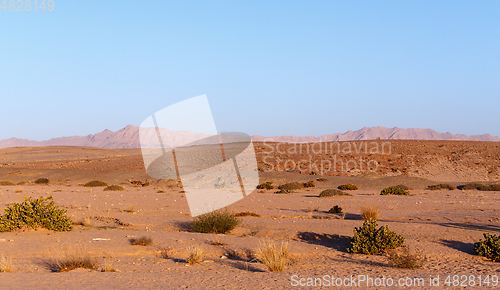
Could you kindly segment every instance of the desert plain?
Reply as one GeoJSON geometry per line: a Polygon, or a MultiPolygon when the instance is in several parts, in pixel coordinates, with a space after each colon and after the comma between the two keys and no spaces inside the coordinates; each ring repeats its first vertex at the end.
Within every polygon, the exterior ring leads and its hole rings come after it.
{"type": "MultiPolygon", "coordinates": [[[[473,190],[428,190],[429,186],[442,183],[458,186],[473,182],[496,184],[500,182],[500,142],[387,140],[374,140],[380,144],[390,142],[390,150],[369,151],[375,146],[368,141],[346,142],[317,150],[297,151],[296,144],[254,143],[261,183],[270,182],[276,187],[289,182],[314,182],[314,187],[304,188],[285,194],[276,194],[276,190],[256,189],[245,198],[227,207],[233,213],[249,212],[256,215],[241,216],[239,225],[227,235],[190,232],[192,219],[180,181],[174,180],[156,180],[146,175],[140,149],[105,149],[85,147],[33,147],[0,149],[0,180],[15,184],[0,186],[0,209],[23,201],[23,196],[35,198],[52,196],[56,205],[65,210],[74,223],[73,230],[68,232],[55,232],[43,229],[24,229],[0,233],[0,254],[11,264],[11,273],[0,273],[0,289],[292,289],[296,288],[313,289],[322,287],[294,286],[299,278],[310,278],[363,276],[373,278],[409,279],[424,278],[425,285],[392,286],[400,289],[497,288],[492,285],[447,287],[444,283],[447,276],[500,276],[500,265],[475,254],[473,244],[483,238],[483,233],[500,234],[500,192],[473,190]],[[421,269],[402,269],[391,266],[386,256],[347,253],[354,228],[363,226],[360,208],[367,205],[379,208],[378,226],[385,225],[405,238],[408,247],[422,250],[426,260],[421,269]],[[260,244],[270,241],[289,244],[290,252],[288,264],[283,272],[271,272],[253,256],[260,244]],[[70,248],[88,252],[99,266],[97,270],[79,269],[66,272],[54,272],[51,263],[70,248]],[[358,185],[358,190],[348,191],[352,195],[319,198],[321,191],[347,183],[358,185]],[[403,185],[411,188],[409,196],[379,195],[384,187],[403,185]],[[194,266],[186,263],[190,246],[203,249],[203,262],[194,266]],[[103,191],[104,187],[88,187],[82,186],[93,179],[124,187],[123,191],[103,191]],[[149,246],[132,245],[131,240],[149,236],[153,241],[149,246]],[[335,205],[342,207],[343,214],[327,213],[335,205]],[[429,278],[440,277],[440,286],[429,285],[429,278]],[[50,183],[42,185],[33,183],[39,178],[48,178],[50,183]],[[338,162],[335,170],[326,166],[325,160],[338,162]],[[353,166],[361,158],[366,167],[353,166]],[[349,142],[354,149],[345,149],[349,142]],[[112,268],[115,272],[101,272],[112,268]],[[368,171],[368,161],[373,165],[368,171]]],[[[360,284],[357,288],[364,289],[366,284],[360,284]]]]}

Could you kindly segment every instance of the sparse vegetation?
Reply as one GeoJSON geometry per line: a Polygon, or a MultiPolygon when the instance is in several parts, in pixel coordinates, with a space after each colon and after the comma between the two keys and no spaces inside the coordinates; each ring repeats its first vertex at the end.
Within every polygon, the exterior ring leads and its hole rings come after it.
{"type": "Polygon", "coordinates": [[[329,213],[338,214],[342,213],[342,208],[340,206],[336,205],[335,206],[331,208],[328,212],[329,213]]]}
{"type": "Polygon", "coordinates": [[[313,171],[309,174],[312,175],[319,175],[317,172],[313,171]]]}
{"type": "Polygon", "coordinates": [[[461,190],[471,190],[490,191],[500,191],[500,184],[495,184],[487,185],[479,183],[469,183],[469,184],[458,186],[457,188],[461,190]]]}
{"type": "Polygon", "coordinates": [[[402,237],[389,229],[387,225],[377,229],[377,221],[370,219],[365,221],[362,227],[354,229],[354,235],[351,240],[351,248],[346,249],[350,253],[356,253],[374,255],[380,254],[390,249],[395,249],[403,245],[406,239],[402,237]]]}
{"type": "Polygon", "coordinates": [[[53,272],[67,272],[79,268],[89,269],[93,270],[97,270],[99,266],[96,260],[91,256],[89,251],[85,248],[81,247],[67,247],[61,251],[58,256],[49,261],[46,262],[47,267],[53,272]]]}
{"type": "Polygon", "coordinates": [[[315,181],[310,180],[312,181],[305,182],[303,185],[303,187],[308,188],[314,187],[316,186],[314,182],[315,181]]]}
{"type": "Polygon", "coordinates": [[[194,246],[188,248],[189,255],[186,261],[188,264],[192,265],[201,263],[203,260],[203,249],[199,246],[194,246]]]}
{"type": "Polygon", "coordinates": [[[415,249],[414,253],[411,253],[409,247],[405,246],[399,249],[391,250],[387,251],[387,256],[389,260],[389,265],[399,268],[410,269],[418,269],[422,267],[425,261],[425,257],[420,249],[415,249]]]}
{"type": "Polygon", "coordinates": [[[380,211],[380,207],[369,204],[366,204],[368,205],[363,206],[360,208],[361,212],[361,216],[363,219],[363,220],[367,221],[371,219],[376,221],[378,219],[380,211]]]}
{"type": "Polygon", "coordinates": [[[339,186],[338,189],[343,190],[358,190],[358,187],[356,185],[348,183],[349,184],[344,184],[339,186]]]}
{"type": "Polygon", "coordinates": [[[483,233],[485,240],[478,240],[480,241],[474,244],[474,249],[477,254],[493,261],[494,262],[500,262],[500,236],[492,235],[488,233],[483,233]]]}
{"type": "Polygon", "coordinates": [[[279,247],[275,242],[270,241],[266,241],[260,243],[259,247],[255,251],[255,255],[263,264],[267,266],[269,271],[274,272],[282,272],[285,268],[288,262],[290,252],[289,251],[288,243],[284,242],[283,241],[279,247]]]}
{"type": "Polygon", "coordinates": [[[41,227],[55,231],[68,231],[72,230],[72,222],[66,215],[66,210],[59,209],[52,200],[52,196],[45,198],[41,197],[37,199],[33,199],[24,197],[24,203],[16,203],[4,209],[4,215],[0,216],[0,232],[10,231],[21,228],[25,226],[35,229],[41,227]]]}
{"type": "Polygon", "coordinates": [[[191,227],[191,231],[195,232],[204,233],[225,234],[229,232],[235,228],[239,223],[239,219],[233,214],[227,211],[215,211],[199,216],[195,218],[191,227]]]}
{"type": "Polygon", "coordinates": [[[0,272],[5,273],[9,273],[14,272],[14,267],[12,263],[12,259],[11,258],[7,258],[2,254],[0,258],[0,272]]]}
{"type": "Polygon", "coordinates": [[[345,192],[338,189],[327,189],[325,190],[324,190],[320,193],[319,197],[323,198],[325,197],[342,196],[350,196],[350,194],[345,192]]]}
{"type": "Polygon", "coordinates": [[[101,268],[101,272],[116,272],[116,271],[113,267],[113,261],[111,256],[107,255],[106,257],[105,255],[103,262],[104,260],[104,265],[102,269],[101,268]]]}
{"type": "Polygon", "coordinates": [[[105,186],[104,191],[121,191],[125,189],[122,186],[118,185],[110,185],[106,187],[105,186]]]}
{"type": "Polygon", "coordinates": [[[407,191],[412,190],[414,189],[410,187],[402,184],[399,185],[396,185],[396,187],[407,191]]]}
{"type": "Polygon", "coordinates": [[[157,193],[164,193],[166,192],[162,190],[158,190],[157,193]]]}
{"type": "Polygon", "coordinates": [[[35,182],[35,184],[42,184],[46,185],[49,184],[49,179],[45,178],[38,178],[35,182]]]}
{"type": "Polygon", "coordinates": [[[403,189],[399,188],[395,186],[391,186],[391,187],[384,188],[381,192],[381,195],[409,195],[409,192],[403,189]]]}
{"type": "Polygon", "coordinates": [[[429,191],[430,190],[454,190],[456,189],[453,185],[449,184],[436,184],[438,185],[434,185],[428,186],[429,191]]]}
{"type": "Polygon", "coordinates": [[[90,181],[84,184],[85,187],[104,187],[109,185],[105,182],[98,180],[92,180],[94,181],[90,181]]]}
{"type": "Polygon", "coordinates": [[[274,192],[277,194],[287,194],[295,192],[292,190],[287,190],[281,189],[281,190],[274,192]]]}
{"type": "Polygon", "coordinates": [[[329,180],[327,178],[322,177],[315,179],[319,182],[326,182],[329,180]]]}
{"type": "Polygon", "coordinates": [[[245,212],[240,212],[235,214],[235,217],[244,217],[249,216],[256,217],[260,217],[260,215],[252,212],[247,211],[245,212]]]}
{"type": "Polygon", "coordinates": [[[151,246],[153,243],[153,239],[149,236],[143,236],[138,238],[132,239],[130,240],[131,244],[131,245],[146,246],[151,246]]]}
{"type": "Polygon", "coordinates": [[[268,190],[274,189],[274,187],[272,183],[273,183],[272,181],[268,181],[258,185],[257,188],[257,189],[261,189],[268,190]]]}
{"type": "Polygon", "coordinates": [[[301,189],[305,186],[303,185],[305,184],[297,182],[293,182],[291,183],[286,183],[282,185],[279,186],[278,189],[283,190],[292,190],[290,191],[301,189]]]}
{"type": "Polygon", "coordinates": [[[11,186],[15,185],[15,183],[8,181],[2,181],[1,183],[0,181],[0,185],[5,186],[11,186]]]}

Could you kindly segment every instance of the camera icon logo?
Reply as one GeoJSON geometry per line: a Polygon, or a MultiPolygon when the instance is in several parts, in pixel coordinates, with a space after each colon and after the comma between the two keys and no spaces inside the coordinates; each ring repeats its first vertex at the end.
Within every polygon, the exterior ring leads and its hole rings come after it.
{"type": "Polygon", "coordinates": [[[218,133],[213,118],[206,95],[201,95],[172,105],[161,110],[149,117],[141,124],[139,133],[143,159],[147,174],[152,178],[161,179],[177,179],[181,180],[192,216],[196,216],[225,207],[243,198],[254,191],[259,182],[256,157],[251,137],[243,133],[234,132],[218,133]]]}

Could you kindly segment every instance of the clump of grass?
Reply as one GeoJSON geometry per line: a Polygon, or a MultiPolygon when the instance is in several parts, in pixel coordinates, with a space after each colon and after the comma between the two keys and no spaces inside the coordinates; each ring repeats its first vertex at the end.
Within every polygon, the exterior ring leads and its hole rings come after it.
{"type": "Polygon", "coordinates": [[[395,186],[391,186],[391,187],[384,188],[381,192],[381,195],[408,195],[411,194],[407,191],[403,189],[399,188],[395,186]]]}
{"type": "Polygon", "coordinates": [[[171,257],[174,251],[172,248],[168,247],[163,247],[158,249],[158,255],[162,258],[166,259],[171,257]]]}
{"type": "Polygon", "coordinates": [[[260,217],[260,215],[259,214],[247,211],[245,212],[240,212],[235,214],[236,217],[244,217],[249,216],[256,217],[260,217]]]}
{"type": "Polygon", "coordinates": [[[278,189],[283,190],[298,190],[303,188],[305,184],[297,182],[293,182],[291,183],[286,183],[282,185],[279,186],[278,189]]]}
{"type": "Polygon", "coordinates": [[[391,250],[387,251],[387,257],[389,261],[389,265],[399,268],[410,269],[421,269],[425,261],[425,257],[422,253],[422,249],[415,249],[414,253],[411,253],[409,247],[405,246],[398,250],[391,250]]]}
{"type": "Polygon", "coordinates": [[[494,262],[500,262],[500,236],[492,235],[488,233],[483,233],[485,240],[478,240],[480,241],[474,244],[474,249],[477,254],[493,261],[494,262]]]}
{"type": "Polygon", "coordinates": [[[7,258],[2,254],[0,258],[0,272],[9,273],[14,272],[14,267],[12,263],[12,259],[11,258],[7,258]]]}
{"type": "Polygon", "coordinates": [[[358,190],[358,187],[356,185],[348,183],[349,184],[344,184],[339,186],[338,189],[343,190],[358,190]]]}
{"type": "Polygon", "coordinates": [[[274,187],[272,183],[274,182],[271,181],[270,181],[257,185],[257,189],[261,189],[268,190],[274,189],[274,187]]]}
{"type": "Polygon", "coordinates": [[[267,266],[269,271],[274,272],[283,272],[288,262],[290,252],[289,250],[288,243],[284,242],[283,241],[279,247],[275,242],[270,241],[266,241],[260,243],[259,247],[255,251],[255,255],[263,264],[267,266]]]}
{"type": "Polygon", "coordinates": [[[215,237],[211,242],[210,244],[216,246],[223,246],[227,245],[227,244],[221,241],[220,240],[217,235],[216,237],[215,235],[215,237]]]}
{"type": "Polygon", "coordinates": [[[338,189],[325,189],[327,190],[323,190],[319,195],[319,197],[323,198],[325,197],[342,196],[350,196],[351,194],[345,192],[338,189]]]}
{"type": "Polygon", "coordinates": [[[378,206],[370,205],[372,204],[368,204],[366,205],[361,207],[361,216],[363,219],[363,220],[367,221],[371,219],[376,221],[378,219],[380,211],[380,209],[378,206]]]}
{"type": "Polygon", "coordinates": [[[153,240],[151,237],[147,236],[141,236],[143,237],[132,239],[130,240],[131,244],[132,245],[145,246],[149,246],[153,244],[153,240]]]}
{"type": "Polygon", "coordinates": [[[1,183],[0,181],[0,185],[5,186],[11,186],[15,185],[15,183],[8,181],[2,181],[1,183]]]}
{"type": "Polygon", "coordinates": [[[319,182],[326,182],[329,180],[327,178],[322,177],[315,179],[319,182]]]}
{"type": "Polygon", "coordinates": [[[430,190],[454,190],[456,189],[453,185],[449,184],[436,184],[438,185],[434,185],[428,186],[429,191],[430,190]]]}
{"type": "Polygon", "coordinates": [[[94,181],[90,181],[84,184],[84,187],[104,187],[109,185],[105,182],[98,180],[92,180],[94,181]]]}
{"type": "Polygon", "coordinates": [[[403,237],[390,230],[387,225],[377,229],[377,221],[370,219],[365,221],[362,227],[354,229],[354,235],[351,241],[351,248],[346,249],[350,253],[356,253],[373,255],[377,255],[383,253],[387,250],[391,249],[395,249],[403,245],[405,241],[403,237]]]}
{"type": "Polygon", "coordinates": [[[89,269],[93,270],[97,270],[99,266],[97,260],[90,255],[88,250],[82,247],[67,247],[60,252],[59,255],[46,263],[48,268],[53,272],[67,272],[79,268],[89,269]]]}
{"type": "Polygon", "coordinates": [[[125,189],[121,186],[117,185],[110,185],[106,187],[105,186],[104,191],[121,191],[125,189]]]}
{"type": "Polygon", "coordinates": [[[37,199],[33,199],[24,197],[24,203],[16,203],[4,209],[4,215],[0,216],[0,232],[13,231],[11,230],[19,229],[25,226],[35,229],[41,227],[55,231],[68,231],[72,230],[72,221],[66,215],[66,210],[59,209],[52,200],[52,196],[45,198],[41,197],[37,199]]]}
{"type": "Polygon", "coordinates": [[[303,185],[303,187],[308,188],[314,187],[316,186],[314,182],[315,181],[310,180],[312,181],[305,182],[303,185]]]}
{"type": "Polygon", "coordinates": [[[113,261],[111,256],[110,255],[106,255],[103,260],[104,261],[103,266],[101,270],[101,272],[117,272],[115,268],[114,270],[113,263],[113,261]]]}
{"type": "Polygon", "coordinates": [[[188,247],[189,256],[186,260],[187,263],[191,265],[199,264],[202,262],[203,258],[203,249],[199,246],[188,247]]]}
{"type": "Polygon", "coordinates": [[[49,179],[45,178],[38,178],[35,182],[35,184],[45,184],[45,185],[49,184],[49,179]]]}
{"type": "Polygon", "coordinates": [[[195,232],[204,233],[225,234],[229,232],[235,228],[239,223],[239,219],[233,214],[227,211],[215,211],[199,216],[195,218],[191,227],[191,231],[195,232]]]}
{"type": "Polygon", "coordinates": [[[337,205],[335,205],[335,206],[331,208],[328,212],[329,213],[339,214],[343,212],[341,207],[337,205]]]}

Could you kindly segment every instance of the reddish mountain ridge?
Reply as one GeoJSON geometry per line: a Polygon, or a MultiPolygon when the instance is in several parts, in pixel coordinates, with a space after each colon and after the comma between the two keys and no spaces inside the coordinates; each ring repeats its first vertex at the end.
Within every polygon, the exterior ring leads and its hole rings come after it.
{"type": "MultiPolygon", "coordinates": [[[[398,128],[372,127],[366,127],[356,131],[348,131],[345,133],[329,134],[318,137],[310,136],[305,137],[295,136],[276,136],[272,137],[252,136],[252,141],[285,142],[292,142],[296,143],[311,142],[342,141],[361,140],[390,139],[431,140],[453,140],[476,141],[491,141],[500,142],[500,137],[493,136],[488,134],[469,136],[461,134],[454,135],[450,133],[440,133],[430,129],[417,129],[413,128],[407,129],[398,128]]],[[[115,132],[108,130],[95,134],[91,134],[87,136],[78,136],[54,138],[46,141],[36,141],[25,139],[12,138],[0,141],[0,148],[17,147],[65,146],[80,146],[104,148],[110,149],[133,148],[140,148],[139,131],[139,127],[131,125],[115,132]]],[[[190,132],[182,132],[182,134],[176,133],[179,144],[183,144],[183,140],[193,140],[198,134],[190,132]]]]}

